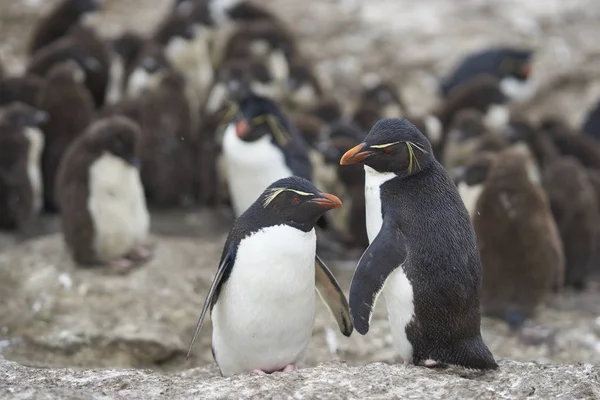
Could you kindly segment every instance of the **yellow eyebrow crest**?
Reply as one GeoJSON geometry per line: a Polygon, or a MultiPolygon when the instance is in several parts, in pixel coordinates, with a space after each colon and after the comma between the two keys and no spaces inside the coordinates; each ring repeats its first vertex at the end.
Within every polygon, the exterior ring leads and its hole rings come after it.
{"type": "Polygon", "coordinates": [[[396,144],[401,143],[398,141],[390,143],[385,144],[377,145],[368,146],[371,148],[380,149],[389,147],[396,144]]]}
{"type": "Polygon", "coordinates": [[[307,196],[314,195],[313,193],[309,193],[293,189],[287,188],[273,188],[269,190],[269,195],[264,199],[263,203],[263,207],[267,207],[278,195],[285,191],[290,191],[302,196],[307,196]]]}

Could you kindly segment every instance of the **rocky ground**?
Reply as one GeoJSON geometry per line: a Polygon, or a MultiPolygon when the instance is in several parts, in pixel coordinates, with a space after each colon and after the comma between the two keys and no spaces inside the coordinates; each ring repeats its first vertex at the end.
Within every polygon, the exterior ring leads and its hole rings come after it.
{"type": "MultiPolygon", "coordinates": [[[[0,397],[30,398],[53,386],[48,398],[73,398],[97,396],[133,398],[157,397],[161,394],[176,397],[224,398],[228,387],[245,391],[238,398],[265,398],[266,393],[280,393],[284,397],[294,391],[315,399],[327,392],[327,398],[394,398],[401,397],[462,398],[473,395],[483,398],[592,398],[597,395],[598,370],[590,366],[544,366],[503,361],[501,372],[481,377],[451,370],[433,371],[366,363],[396,362],[382,299],[377,308],[368,337],[353,334],[349,340],[337,332],[334,321],[320,303],[308,365],[344,359],[349,366],[331,363],[294,374],[279,374],[265,378],[246,376],[227,380],[216,378],[210,352],[210,324],[206,324],[192,359],[185,361],[185,352],[216,265],[230,221],[227,211],[190,210],[170,213],[153,213],[153,229],[157,252],[154,261],[125,277],[108,276],[96,271],[76,269],[65,252],[55,218],[46,219],[24,236],[0,235],[0,355],[28,366],[104,368],[146,368],[170,373],[113,370],[80,372],[52,369],[41,372],[0,361],[0,397]],[[347,393],[331,391],[334,385],[347,393]],[[457,388],[450,396],[448,387],[457,388]]],[[[308,58],[314,59],[319,74],[337,97],[351,97],[365,73],[376,72],[398,82],[408,105],[417,114],[437,106],[432,80],[452,66],[465,52],[493,43],[509,43],[533,46],[538,50],[535,71],[540,90],[533,100],[518,109],[534,118],[544,113],[559,113],[575,123],[600,93],[600,49],[597,45],[600,16],[600,2],[593,0],[494,0],[409,0],[331,1],[263,0],[292,25],[308,58]]],[[[600,363],[600,284],[594,280],[585,292],[558,294],[521,333],[511,333],[503,323],[484,318],[482,328],[485,339],[497,358],[555,364],[600,363]]],[[[13,73],[22,69],[24,58],[23,50],[34,20],[57,0],[0,1],[0,56],[13,73]]],[[[142,31],[151,30],[169,4],[168,0],[106,0],[106,8],[96,25],[107,37],[125,28],[142,31]]],[[[348,288],[354,263],[332,263],[343,287],[348,288]]]]}

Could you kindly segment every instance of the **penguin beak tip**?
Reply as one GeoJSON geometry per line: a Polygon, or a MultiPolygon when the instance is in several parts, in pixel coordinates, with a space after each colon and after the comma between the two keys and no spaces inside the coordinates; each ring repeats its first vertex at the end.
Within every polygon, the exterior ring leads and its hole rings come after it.
{"type": "Polygon", "coordinates": [[[341,208],[343,204],[339,198],[332,194],[324,193],[319,197],[313,199],[312,202],[321,206],[328,210],[333,209],[341,208]]]}
{"type": "Polygon", "coordinates": [[[374,153],[371,151],[362,151],[366,147],[366,143],[361,143],[346,152],[342,157],[340,161],[340,165],[349,165],[359,163],[366,159],[368,157],[374,153]]]}

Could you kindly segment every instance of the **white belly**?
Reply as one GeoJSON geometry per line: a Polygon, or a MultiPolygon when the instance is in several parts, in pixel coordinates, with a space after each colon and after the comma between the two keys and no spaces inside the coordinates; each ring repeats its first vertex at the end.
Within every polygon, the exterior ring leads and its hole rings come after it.
{"type": "MultiPolygon", "coordinates": [[[[401,265],[388,277],[384,285],[383,293],[386,303],[392,336],[401,357],[409,362],[412,358],[412,346],[408,340],[405,329],[408,323],[412,320],[414,313],[413,293],[412,286],[401,265]]],[[[373,242],[381,228],[383,220],[381,209],[380,186],[387,181],[396,177],[394,173],[380,173],[365,165],[365,187],[366,221],[369,243],[373,242]]]]}
{"type": "Polygon", "coordinates": [[[237,137],[235,130],[235,125],[231,124],[226,129],[223,140],[223,150],[225,159],[228,185],[235,216],[241,215],[249,206],[253,204],[268,186],[279,179],[294,175],[285,163],[283,153],[275,145],[271,143],[270,136],[266,135],[257,141],[251,142],[245,142],[237,137]]]}
{"type": "Polygon", "coordinates": [[[25,129],[25,134],[29,142],[29,147],[27,163],[27,173],[33,193],[33,210],[34,214],[38,214],[41,210],[43,202],[43,187],[41,175],[41,160],[42,152],[44,147],[45,139],[43,134],[39,128],[29,127],[25,129]]]}
{"type": "Polygon", "coordinates": [[[135,246],[144,242],[147,238],[149,227],[149,216],[138,169],[127,163],[122,159],[108,153],[105,153],[92,164],[89,173],[89,186],[88,209],[91,215],[95,230],[94,247],[100,262],[107,262],[123,256],[135,246]]]}
{"type": "Polygon", "coordinates": [[[213,334],[212,343],[217,363],[225,377],[254,369],[269,371],[281,369],[290,363],[303,364],[312,334],[315,311],[315,280],[314,261],[316,246],[316,237],[314,229],[306,233],[285,224],[264,229],[242,240],[239,245],[234,267],[228,280],[223,286],[219,298],[212,311],[213,334]]]}

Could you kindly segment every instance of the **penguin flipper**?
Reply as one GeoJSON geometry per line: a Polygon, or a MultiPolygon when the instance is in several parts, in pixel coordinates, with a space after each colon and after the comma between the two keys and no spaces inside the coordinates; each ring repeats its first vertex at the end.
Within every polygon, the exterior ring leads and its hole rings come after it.
{"type": "Polygon", "coordinates": [[[378,234],[362,256],[355,271],[350,288],[349,301],[351,314],[355,328],[360,334],[364,335],[368,332],[372,315],[376,301],[386,281],[392,272],[403,264],[407,257],[407,253],[404,236],[393,221],[384,219],[382,226],[378,234]]]}
{"type": "Polygon", "coordinates": [[[199,318],[197,324],[194,334],[187,353],[186,359],[189,359],[194,345],[202,326],[207,311],[217,299],[214,297],[217,291],[226,272],[232,267],[234,258],[229,250],[224,256],[219,266],[216,274],[212,282],[199,318]]]}
{"type": "Polygon", "coordinates": [[[349,337],[353,330],[353,325],[347,300],[335,277],[318,255],[315,254],[315,283],[317,291],[322,299],[329,309],[335,318],[341,331],[345,336],[349,337]]]}

